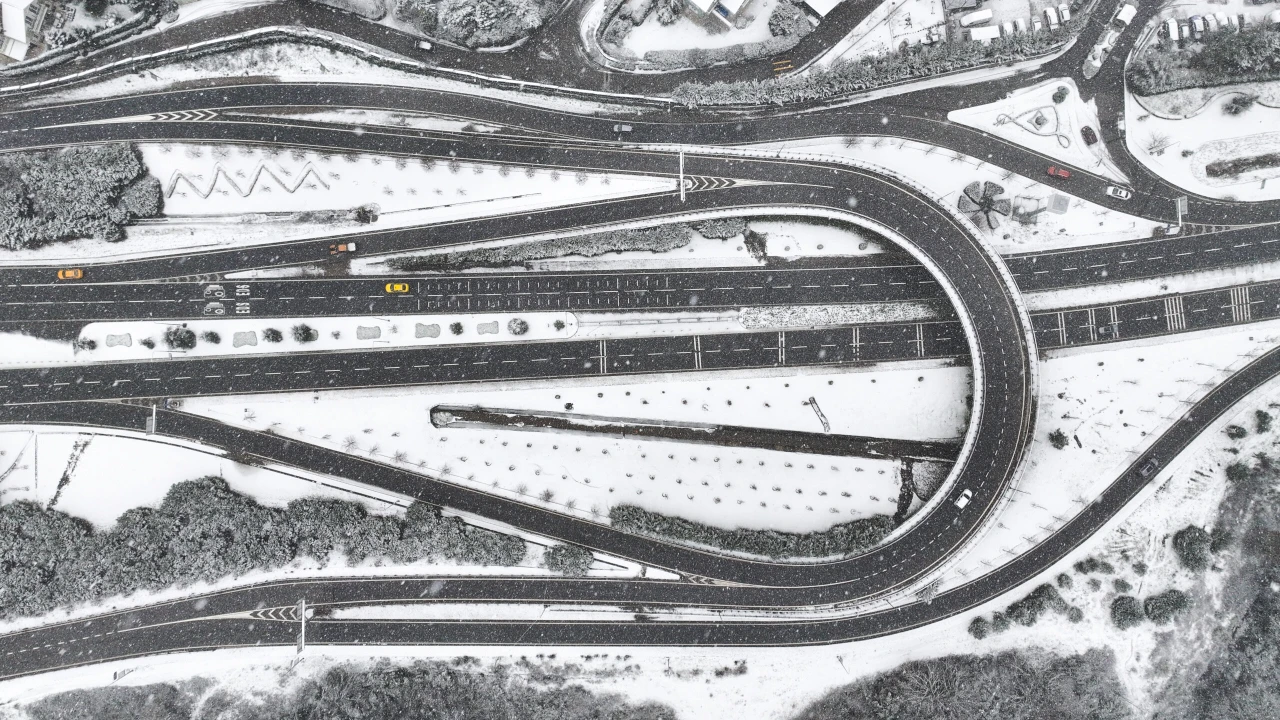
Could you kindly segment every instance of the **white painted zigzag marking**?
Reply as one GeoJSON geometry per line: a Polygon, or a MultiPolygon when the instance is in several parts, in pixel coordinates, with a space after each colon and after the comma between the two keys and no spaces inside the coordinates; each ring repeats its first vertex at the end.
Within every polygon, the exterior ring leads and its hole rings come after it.
{"type": "Polygon", "coordinates": [[[215,175],[207,190],[203,190],[181,171],[174,171],[166,191],[166,197],[172,197],[179,182],[184,182],[203,199],[207,199],[214,191],[220,179],[224,179],[242,198],[247,197],[254,191],[262,174],[266,173],[283,189],[292,194],[300,188],[308,176],[314,177],[326,190],[331,188],[309,161],[292,187],[263,163],[259,163],[250,180],[247,189],[242,188],[220,163],[215,164],[215,175]]]}

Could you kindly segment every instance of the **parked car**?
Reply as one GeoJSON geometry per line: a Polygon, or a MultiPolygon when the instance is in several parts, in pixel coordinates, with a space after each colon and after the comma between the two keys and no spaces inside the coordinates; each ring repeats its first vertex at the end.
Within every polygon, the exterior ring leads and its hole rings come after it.
{"type": "Polygon", "coordinates": [[[417,43],[417,47],[422,50],[427,51],[431,51],[433,48],[432,43],[426,40],[422,40],[417,43]]]}
{"type": "Polygon", "coordinates": [[[201,314],[208,316],[221,316],[226,314],[226,308],[224,304],[220,302],[210,302],[205,304],[201,314]]]}
{"type": "Polygon", "coordinates": [[[330,244],[329,247],[329,254],[334,255],[339,254],[356,252],[358,246],[353,241],[348,243],[330,244]]]}
{"type": "Polygon", "coordinates": [[[1121,113],[1118,114],[1116,124],[1119,135],[1123,137],[1125,134],[1126,128],[1125,119],[1122,111],[1121,113]]]}
{"type": "Polygon", "coordinates": [[[1126,189],[1115,186],[1108,186],[1105,191],[1105,194],[1111,197],[1123,200],[1129,200],[1132,196],[1132,192],[1126,189]]]}
{"type": "Polygon", "coordinates": [[[1071,12],[1069,6],[1065,3],[1058,4],[1058,12],[1061,22],[1068,22],[1071,18],[1071,12]]]}
{"type": "Polygon", "coordinates": [[[1108,56],[1116,40],[1119,36],[1119,32],[1113,29],[1108,29],[1091,50],[1083,64],[1083,74],[1086,79],[1090,79],[1097,75],[1108,56]]]}
{"type": "Polygon", "coordinates": [[[1043,30],[1044,26],[1042,22],[1038,19],[1032,19],[1032,32],[1037,33],[1043,30]]]}
{"type": "Polygon", "coordinates": [[[960,496],[955,502],[956,508],[963,509],[971,502],[972,496],[972,491],[969,489],[965,489],[960,496]]]}
{"type": "Polygon", "coordinates": [[[988,23],[993,17],[993,11],[989,9],[969,13],[961,17],[959,24],[962,27],[967,28],[988,23]]]}
{"type": "Polygon", "coordinates": [[[391,294],[401,294],[408,293],[410,288],[409,284],[396,282],[397,283],[387,283],[385,286],[385,292],[391,294]]]}
{"type": "Polygon", "coordinates": [[[1002,35],[1008,37],[1014,35],[1015,31],[1013,23],[1010,21],[1006,21],[1001,23],[1000,27],[1002,35]]]}
{"type": "Polygon", "coordinates": [[[1021,18],[1013,20],[1015,31],[1020,34],[1025,34],[1028,32],[1028,28],[1026,20],[1021,18]]]}
{"type": "Polygon", "coordinates": [[[1217,32],[1220,28],[1217,20],[1213,14],[1208,14],[1203,17],[1206,28],[1206,32],[1211,33],[1217,32]]]}
{"type": "Polygon", "coordinates": [[[1112,26],[1117,29],[1122,30],[1128,26],[1136,14],[1137,9],[1134,5],[1128,4],[1123,4],[1114,14],[1111,21],[1112,26]]]}
{"type": "Polygon", "coordinates": [[[1065,179],[1071,176],[1068,170],[1054,166],[1049,166],[1047,173],[1049,176],[1061,178],[1065,179]]]}
{"type": "Polygon", "coordinates": [[[1168,18],[1162,25],[1161,34],[1165,37],[1174,42],[1178,41],[1180,39],[1179,30],[1179,25],[1176,19],[1168,18]]]}
{"type": "Polygon", "coordinates": [[[83,270],[79,268],[58,269],[57,274],[58,280],[78,280],[83,278],[83,270]]]}
{"type": "Polygon", "coordinates": [[[1206,24],[1204,18],[1201,16],[1197,15],[1189,18],[1189,22],[1191,30],[1191,37],[1197,41],[1202,39],[1206,30],[1206,24]]]}
{"type": "Polygon", "coordinates": [[[1081,129],[1082,138],[1087,145],[1092,145],[1097,143],[1098,139],[1094,130],[1089,126],[1083,126],[1081,129]]]}
{"type": "Polygon", "coordinates": [[[1056,9],[1052,7],[1046,7],[1043,12],[1046,24],[1050,30],[1056,30],[1059,25],[1058,15],[1056,9]]]}

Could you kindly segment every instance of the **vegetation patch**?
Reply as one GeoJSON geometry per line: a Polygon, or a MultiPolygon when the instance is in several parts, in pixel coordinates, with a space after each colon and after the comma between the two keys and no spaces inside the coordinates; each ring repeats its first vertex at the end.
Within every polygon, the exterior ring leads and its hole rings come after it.
{"type": "Polygon", "coordinates": [[[1131,60],[1126,72],[1129,86],[1136,94],[1144,96],[1188,88],[1213,87],[1235,83],[1258,82],[1280,79],[1280,32],[1265,25],[1258,25],[1235,32],[1216,32],[1207,34],[1202,44],[1191,43],[1181,50],[1168,43],[1153,44],[1131,60]]]}
{"type": "Polygon", "coordinates": [[[559,0],[399,0],[395,7],[395,17],[414,26],[421,33],[472,48],[503,46],[522,40],[545,23],[560,5],[559,0]]]}
{"type": "Polygon", "coordinates": [[[544,556],[544,562],[547,568],[554,572],[573,577],[585,576],[595,560],[594,555],[588,550],[580,546],[569,544],[553,545],[547,549],[544,556]]]}
{"type": "Polygon", "coordinates": [[[1040,658],[1014,651],[985,656],[959,655],[909,663],[833,691],[800,712],[794,720],[910,719],[1001,718],[1053,718],[1057,720],[1120,720],[1132,717],[1110,653],[1094,649],[1082,655],[1040,658]]]}
{"type": "Polygon", "coordinates": [[[223,478],[207,477],[173,485],[158,508],[142,507],[125,511],[110,531],[98,532],[85,520],[23,500],[0,507],[0,617],[44,614],[57,607],[144,590],[156,591],[281,567],[302,556],[326,562],[336,551],[353,564],[374,557],[402,564],[427,559],[489,565],[515,565],[525,557],[525,543],[518,538],[470,527],[423,504],[413,504],[404,518],[369,515],[361,504],[312,497],[294,500],[284,509],[269,508],[231,490],[223,478]]]}
{"type": "Polygon", "coordinates": [[[825,531],[800,534],[765,530],[740,529],[726,530],[684,519],[653,512],[631,505],[617,505],[610,509],[609,516],[613,527],[624,532],[694,543],[730,551],[774,558],[822,558],[851,555],[868,550],[883,540],[897,526],[891,516],[880,515],[837,525],[825,531]]]}
{"type": "Polygon", "coordinates": [[[979,42],[949,42],[913,46],[903,51],[863,57],[855,60],[838,62],[826,68],[811,69],[806,73],[774,78],[705,84],[690,82],[678,86],[672,93],[673,99],[690,107],[737,104],[784,104],[829,99],[908,81],[987,66],[1011,64],[1046,54],[1068,42],[1082,26],[1084,15],[1074,18],[1057,29],[1033,33],[1023,33],[996,39],[987,44],[979,42]]]}
{"type": "Polygon", "coordinates": [[[134,219],[154,217],[161,211],[161,190],[159,180],[149,175],[136,150],[126,142],[107,145],[76,147],[53,151],[20,152],[0,155],[0,247],[12,250],[37,247],[51,242],[81,238],[91,238],[113,242],[125,239],[124,226],[134,219]]]}
{"type": "Polygon", "coordinates": [[[524,680],[504,666],[482,671],[474,659],[461,658],[451,663],[421,661],[405,666],[383,662],[370,667],[338,665],[315,677],[300,681],[294,690],[247,695],[214,686],[208,678],[178,684],[162,683],[134,687],[116,686],[56,693],[24,707],[31,720],[68,720],[75,717],[99,720],[191,720],[195,718],[234,718],[238,720],[277,720],[281,718],[360,718],[364,720],[410,720],[432,718],[483,718],[487,720],[675,720],[677,716],[670,708],[655,703],[631,704],[619,695],[594,693],[559,676],[524,680]]]}
{"type": "Polygon", "coordinates": [[[1209,177],[1235,177],[1248,172],[1280,166],[1280,153],[1267,153],[1260,155],[1216,161],[1206,164],[1205,171],[1209,177]]]}
{"type": "MultiPolygon", "coordinates": [[[[993,632],[1004,632],[1015,622],[1026,627],[1034,626],[1047,610],[1066,616],[1073,622],[1079,622],[1083,617],[1083,612],[1067,603],[1054,585],[1046,583],[1037,587],[1025,597],[1011,604],[1001,613],[997,612],[991,622],[980,616],[971,621],[968,632],[977,639],[983,639],[993,632]]],[[[1065,578],[1069,581],[1069,576],[1061,575],[1060,579],[1065,578]]]]}
{"type": "Polygon", "coordinates": [[[391,259],[387,263],[393,270],[404,272],[435,271],[454,271],[487,267],[506,267],[536,260],[573,256],[594,257],[613,252],[636,251],[664,252],[688,245],[693,238],[692,229],[683,223],[642,229],[617,230],[574,237],[556,238],[499,247],[391,259]]]}

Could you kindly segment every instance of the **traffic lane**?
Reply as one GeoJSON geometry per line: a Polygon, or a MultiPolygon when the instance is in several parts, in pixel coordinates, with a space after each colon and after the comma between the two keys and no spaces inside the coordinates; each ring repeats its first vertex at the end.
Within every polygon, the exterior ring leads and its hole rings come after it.
{"type": "Polygon", "coordinates": [[[1032,254],[1005,255],[1005,261],[1021,290],[1030,292],[1166,276],[1196,271],[1273,261],[1280,256],[1280,225],[1263,225],[1229,229],[1206,234],[1170,237],[1082,247],[1032,254]]]}
{"type": "Polygon", "coordinates": [[[835,267],[818,266],[564,273],[511,273],[499,275],[452,275],[445,277],[399,277],[195,282],[8,285],[0,305],[0,320],[34,321],[128,319],[188,319],[242,315],[286,317],[455,311],[483,312],[697,308],[944,300],[939,287],[926,269],[892,254],[867,261],[849,258],[830,259],[835,267]]]}
{"type": "MultiPolygon", "coordinates": [[[[918,346],[904,341],[878,349],[873,357],[858,358],[856,354],[827,355],[808,345],[826,337],[849,337],[850,330],[834,331],[801,331],[788,336],[776,332],[625,338],[591,341],[512,342],[336,352],[178,357],[166,359],[0,370],[0,387],[6,404],[35,403],[268,392],[576,377],[598,374],[654,374],[735,368],[761,368],[869,360],[892,360],[921,358],[918,346]],[[799,343],[797,354],[788,356],[786,342],[799,343]]],[[[898,332],[891,326],[871,326],[877,334],[917,338],[920,325],[911,323],[898,332]]]]}
{"type": "MultiPolygon", "coordinates": [[[[734,177],[760,182],[717,191],[692,192],[683,206],[674,198],[630,200],[616,207],[651,218],[656,210],[643,203],[667,203],[672,210],[722,209],[726,206],[775,208],[781,205],[837,211],[874,220],[889,219],[893,227],[912,242],[916,252],[951,278],[959,313],[974,317],[976,333],[970,340],[975,371],[987,387],[975,404],[976,422],[970,456],[960,460],[958,473],[975,494],[968,522],[955,525],[938,510],[927,511],[918,521],[915,532],[906,534],[878,553],[883,563],[857,579],[861,588],[849,592],[882,592],[932,569],[951,548],[958,547],[992,512],[1027,446],[1034,406],[1028,364],[1031,360],[1020,317],[995,260],[945,211],[903,184],[869,171],[804,162],[687,155],[685,171],[703,176],[734,177]],[[931,538],[928,552],[914,545],[916,535],[931,538]],[[896,580],[884,587],[878,575],[887,573],[896,580]],[[782,176],[794,185],[773,185],[782,176]]],[[[571,156],[586,163],[621,162],[622,152],[551,148],[544,151],[562,160],[571,156]]],[[[635,153],[625,156],[630,170],[637,159],[670,162],[671,157],[635,153]]],[[[215,133],[230,134],[247,133],[245,126],[218,125],[215,133]]],[[[838,565],[822,566],[822,574],[835,578],[845,573],[838,565]]],[[[529,217],[516,219],[523,231],[529,229],[529,217]]],[[[401,138],[394,138],[390,146],[403,148],[401,138]]],[[[199,123],[183,125],[183,129],[199,130],[199,123]]],[[[869,567],[870,560],[857,560],[858,567],[869,567]]],[[[362,142],[372,137],[368,132],[356,139],[362,142]]],[[[602,212],[596,207],[588,215],[602,212]]]]}
{"type": "MultiPolygon", "coordinates": [[[[790,139],[798,135],[890,134],[968,152],[1031,177],[1041,176],[1048,164],[1061,164],[1020,147],[946,121],[946,111],[962,100],[948,100],[944,89],[934,89],[923,95],[906,95],[886,101],[804,115],[798,124],[794,116],[715,121],[714,109],[701,108],[698,116],[664,115],[661,122],[646,122],[646,118],[628,119],[645,142],[736,143],[790,139]]],[[[573,133],[577,136],[612,142],[618,139],[612,129],[616,119],[567,116],[550,110],[519,106],[497,99],[407,88],[379,88],[377,101],[388,109],[411,109],[445,103],[462,116],[495,121],[555,134],[573,133]]],[[[326,84],[323,90],[309,84],[272,84],[189,90],[146,97],[150,112],[282,105],[369,106],[369,89],[358,85],[326,84]]],[[[137,115],[137,98],[116,99],[15,112],[14,125],[21,127],[137,115]]],[[[1280,203],[1253,204],[1250,208],[1239,208],[1233,204],[1193,198],[1187,221],[1214,224],[1234,224],[1243,220],[1280,220],[1280,203]]],[[[1133,206],[1105,195],[1106,180],[1082,173],[1062,189],[1113,209],[1133,211],[1133,206]]],[[[1127,170],[1142,193],[1164,195],[1173,190],[1134,162],[1127,170]]],[[[1173,222],[1173,192],[1157,210],[1159,219],[1173,222]]],[[[1003,87],[1000,83],[979,84],[975,89],[1003,87]]],[[[963,105],[974,104],[967,88],[963,105]]]]}
{"type": "MultiPolygon", "coordinates": [[[[467,139],[374,134],[355,135],[325,127],[278,127],[248,123],[231,125],[216,123],[176,123],[197,139],[206,135],[259,142],[294,140],[321,146],[336,144],[371,152],[406,152],[496,162],[532,162],[567,167],[672,174],[670,154],[601,147],[520,146],[479,148],[467,139]]],[[[1200,247],[1188,237],[1165,239],[1042,254],[1041,268],[1019,268],[1020,255],[1011,257],[1009,266],[1025,291],[1184,272],[1198,267],[1250,263],[1275,254],[1276,250],[1260,240],[1231,240],[1230,247],[1200,247]]],[[[752,179],[831,182],[835,168],[804,167],[813,163],[784,163],[689,155],[687,172],[728,178],[739,172],[757,175],[752,179]],[[760,167],[769,167],[769,172],[758,174],[760,167]]],[[[137,131],[118,129],[121,124],[91,125],[52,129],[46,132],[96,136],[104,132],[116,139],[166,135],[165,127],[175,123],[139,123],[137,131]]],[[[915,132],[947,133],[955,134],[954,143],[981,142],[982,134],[928,119],[898,117],[896,122],[925,124],[915,132]]],[[[1066,189],[1105,205],[1120,203],[1119,209],[1133,208],[1105,195],[1104,180],[1080,178],[1066,189]]],[[[396,237],[379,239],[379,251],[455,244],[461,241],[435,237],[425,240],[416,233],[412,238],[396,237]]],[[[251,252],[247,261],[266,265],[311,260],[310,253],[293,252],[257,255],[251,252]]],[[[1236,221],[1259,221],[1280,213],[1280,203],[1275,203],[1277,212],[1271,213],[1268,205],[1254,204],[1238,213],[1236,221]]],[[[187,259],[188,272],[217,271],[218,263],[203,255],[187,259]]],[[[879,114],[847,115],[848,120],[862,122],[882,133],[879,114]]],[[[675,208],[678,204],[660,202],[642,217],[652,217],[658,208],[675,208]]],[[[1013,146],[1004,151],[1017,158],[1026,151],[1013,146]]],[[[630,211],[641,202],[622,202],[630,211]]],[[[881,217],[896,226],[893,213],[881,217]]]]}
{"type": "MultiPolygon", "coordinates": [[[[309,630],[314,643],[390,643],[432,645],[465,641],[471,645],[487,641],[476,633],[479,628],[506,627],[494,644],[620,644],[725,645],[831,643],[889,634],[967,611],[1029,580],[1071,553],[1129,503],[1158,473],[1144,471],[1150,462],[1164,467],[1220,416],[1255,389],[1280,374],[1280,350],[1272,350],[1212,389],[1092,502],[1051,537],[984,576],[924,602],[908,603],[856,618],[794,622],[776,621],[738,625],[721,620],[711,623],[647,622],[615,623],[496,623],[491,621],[412,624],[314,622],[309,630]]],[[[290,581],[140,609],[138,614],[153,614],[152,623],[186,618],[188,627],[209,627],[203,634],[221,644],[231,644],[230,632],[216,630],[194,615],[284,604],[270,601],[271,593],[291,599],[300,594],[294,581],[290,581]]],[[[59,632],[104,620],[92,618],[86,621],[32,629],[0,637],[0,647],[10,652],[32,647],[59,648],[59,632]]],[[[506,598],[532,597],[587,601],[610,595],[601,592],[600,581],[556,579],[557,592],[539,595],[529,587],[509,593],[506,598]]],[[[0,662],[5,678],[68,665],[64,652],[44,652],[16,660],[7,654],[0,662]]],[[[305,594],[333,602],[348,596],[375,600],[385,597],[363,586],[351,594],[348,579],[310,581],[305,594]]],[[[734,596],[743,589],[684,583],[627,583],[639,591],[656,588],[664,594],[685,590],[722,598],[727,590],[734,596]]],[[[135,635],[150,653],[183,649],[151,625],[137,628],[135,635]]],[[[430,586],[445,597],[478,579],[474,578],[446,578],[430,586]]],[[[95,662],[121,656],[100,644],[94,651],[95,662]]],[[[489,578],[493,588],[506,586],[511,580],[489,578]]],[[[397,578],[356,580],[360,583],[397,582],[397,578]]],[[[112,408],[141,416],[142,408],[112,408]]],[[[291,636],[276,641],[277,645],[292,643],[291,636]]],[[[468,590],[464,595],[476,599],[481,594],[468,590]]],[[[277,623],[291,631],[297,624],[277,623]]],[[[414,587],[400,588],[403,595],[414,587]]]]}

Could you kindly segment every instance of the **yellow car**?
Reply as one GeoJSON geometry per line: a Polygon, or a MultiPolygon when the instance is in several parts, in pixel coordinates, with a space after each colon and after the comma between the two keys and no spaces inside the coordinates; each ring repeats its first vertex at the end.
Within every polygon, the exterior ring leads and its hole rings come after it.
{"type": "Polygon", "coordinates": [[[386,293],[393,294],[401,294],[409,292],[410,288],[408,283],[387,283],[385,286],[386,293]]]}
{"type": "Polygon", "coordinates": [[[60,269],[57,273],[57,278],[60,280],[77,280],[83,278],[83,270],[78,268],[71,268],[69,269],[60,269]]]}

